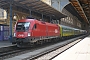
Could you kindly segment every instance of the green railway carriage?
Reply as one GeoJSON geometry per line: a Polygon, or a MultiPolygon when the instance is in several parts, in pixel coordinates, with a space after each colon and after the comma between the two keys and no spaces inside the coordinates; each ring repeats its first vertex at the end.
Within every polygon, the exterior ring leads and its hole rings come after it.
{"type": "Polygon", "coordinates": [[[62,37],[63,36],[62,29],[61,25],[58,24],[58,25],[60,29],[60,37],[62,37]]]}
{"type": "Polygon", "coordinates": [[[80,34],[80,29],[73,28],[74,30],[74,34],[75,36],[80,34]]]}
{"type": "Polygon", "coordinates": [[[80,34],[84,34],[88,32],[85,30],[81,30],[80,28],[80,34]]]}
{"type": "Polygon", "coordinates": [[[83,30],[74,28],[74,35],[76,36],[81,35],[86,33],[86,30],[83,30]]]}
{"type": "Polygon", "coordinates": [[[59,31],[63,33],[61,33],[62,37],[66,37],[74,35],[74,29],[73,28],[62,25],[60,25],[60,27],[61,31],[59,31]]]}
{"type": "Polygon", "coordinates": [[[62,25],[59,25],[58,23],[58,25],[60,29],[60,35],[61,39],[63,37],[71,37],[81,35],[86,33],[86,30],[83,30],[79,29],[66,26],[62,25]]]}

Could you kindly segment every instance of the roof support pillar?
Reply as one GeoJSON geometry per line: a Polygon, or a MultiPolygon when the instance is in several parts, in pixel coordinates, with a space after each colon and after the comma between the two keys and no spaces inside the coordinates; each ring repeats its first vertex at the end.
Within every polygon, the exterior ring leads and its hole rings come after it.
{"type": "Polygon", "coordinates": [[[50,15],[50,23],[52,21],[52,17],[50,15]]]}
{"type": "Polygon", "coordinates": [[[42,14],[42,22],[43,20],[43,12],[42,14]]]}
{"type": "Polygon", "coordinates": [[[32,17],[32,13],[31,9],[29,9],[30,15],[30,17],[32,17]]]}
{"type": "Polygon", "coordinates": [[[56,18],[56,24],[58,24],[57,17],[56,18]]]}
{"type": "Polygon", "coordinates": [[[10,0],[10,42],[12,42],[12,2],[14,1],[10,0]]]}

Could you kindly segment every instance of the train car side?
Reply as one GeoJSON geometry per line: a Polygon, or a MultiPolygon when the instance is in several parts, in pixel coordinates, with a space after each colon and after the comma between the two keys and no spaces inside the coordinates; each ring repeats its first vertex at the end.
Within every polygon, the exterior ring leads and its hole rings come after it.
{"type": "Polygon", "coordinates": [[[69,38],[79,36],[85,34],[86,34],[86,30],[83,30],[70,27],[62,25],[59,25],[60,29],[61,34],[60,32],[61,39],[62,38],[69,38]]]}
{"type": "Polygon", "coordinates": [[[56,37],[54,36],[59,37],[60,37],[60,30],[58,25],[56,24],[46,23],[47,27],[48,35],[48,37],[56,37]]]}
{"type": "Polygon", "coordinates": [[[60,32],[60,34],[61,38],[65,38],[72,37],[74,34],[74,32],[73,28],[67,26],[61,25],[59,25],[60,29],[61,34],[60,32]]]}
{"type": "Polygon", "coordinates": [[[59,26],[57,24],[53,24],[41,21],[36,20],[32,19],[34,20],[29,19],[25,19],[23,20],[19,20],[16,25],[16,26],[15,30],[16,28],[14,35],[16,35],[12,38],[14,39],[12,43],[17,43],[18,45],[22,45],[26,44],[30,45],[28,44],[42,43],[45,41],[46,41],[50,39],[51,37],[56,38],[56,37],[59,38],[60,36],[59,26]],[[46,39],[47,37],[47,40],[46,39]]]}
{"type": "Polygon", "coordinates": [[[45,22],[41,22],[36,20],[33,26],[31,33],[31,37],[34,38],[43,38],[47,37],[46,25],[45,22]]]}
{"type": "Polygon", "coordinates": [[[22,19],[24,20],[19,20],[16,25],[13,39],[12,43],[16,43],[18,47],[19,45],[20,47],[23,46],[28,46],[37,44],[41,44],[45,42],[48,42],[60,40],[62,38],[70,38],[71,37],[80,35],[85,33],[85,31],[83,30],[77,29],[70,27],[62,25],[52,24],[47,22],[39,21],[35,19],[22,19]]]}

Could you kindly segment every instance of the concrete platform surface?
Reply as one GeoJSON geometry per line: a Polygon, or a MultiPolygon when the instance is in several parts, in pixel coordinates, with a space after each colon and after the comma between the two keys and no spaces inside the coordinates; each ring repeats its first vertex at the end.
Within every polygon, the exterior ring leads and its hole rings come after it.
{"type": "Polygon", "coordinates": [[[85,38],[81,41],[69,49],[59,55],[52,59],[53,60],[90,60],[90,36],[89,36],[85,38]]]}
{"type": "Polygon", "coordinates": [[[12,46],[12,43],[9,41],[0,41],[0,48],[5,47],[12,46]]]}

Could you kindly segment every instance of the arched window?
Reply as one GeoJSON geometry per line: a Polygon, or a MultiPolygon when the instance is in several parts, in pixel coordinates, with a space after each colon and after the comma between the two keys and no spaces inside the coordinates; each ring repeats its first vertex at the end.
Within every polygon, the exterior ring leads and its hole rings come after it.
{"type": "Polygon", "coordinates": [[[6,10],[2,9],[0,9],[0,19],[7,19],[7,14],[6,10]]]}

